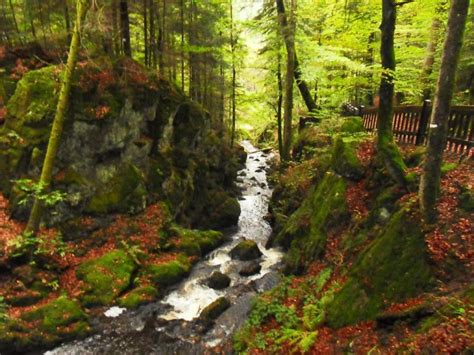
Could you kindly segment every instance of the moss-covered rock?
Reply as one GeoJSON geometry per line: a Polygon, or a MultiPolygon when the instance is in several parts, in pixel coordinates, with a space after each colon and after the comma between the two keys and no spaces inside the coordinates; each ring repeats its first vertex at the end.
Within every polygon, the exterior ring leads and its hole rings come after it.
{"type": "Polygon", "coordinates": [[[299,272],[312,261],[320,257],[325,249],[327,236],[325,230],[335,223],[342,225],[348,216],[345,194],[346,188],[346,184],[343,178],[331,172],[327,172],[321,182],[309,192],[307,197],[300,206],[288,219],[281,232],[277,234],[273,240],[272,244],[282,246],[288,249],[288,251],[284,258],[286,266],[287,272],[299,272]]]}
{"type": "Polygon", "coordinates": [[[224,236],[221,232],[212,230],[206,231],[194,230],[182,228],[178,226],[173,226],[173,233],[181,237],[181,241],[177,249],[189,256],[202,256],[208,253],[224,242],[224,236]]]}
{"type": "Polygon", "coordinates": [[[204,308],[200,314],[198,318],[202,321],[211,321],[215,319],[221,315],[224,311],[230,307],[230,302],[227,298],[223,297],[221,297],[216,300],[204,308]]]}
{"type": "Polygon", "coordinates": [[[409,209],[405,209],[395,214],[383,231],[358,258],[351,269],[348,280],[342,288],[335,296],[334,300],[328,307],[328,323],[334,327],[338,327],[369,319],[374,319],[381,310],[390,303],[401,302],[422,292],[429,289],[433,284],[433,274],[428,259],[423,234],[416,219],[410,215],[409,209]]]}
{"type": "Polygon", "coordinates": [[[145,266],[144,270],[144,274],[150,278],[158,287],[164,287],[172,285],[184,279],[188,274],[190,270],[191,266],[187,258],[183,257],[178,257],[177,259],[172,261],[166,262],[159,264],[153,264],[145,266]]]}
{"type": "Polygon", "coordinates": [[[357,156],[356,152],[357,146],[357,142],[346,138],[338,137],[334,143],[332,161],[332,167],[335,172],[348,179],[357,181],[363,177],[364,173],[364,169],[357,156]]]}
{"type": "Polygon", "coordinates": [[[115,212],[137,212],[144,209],[146,202],[146,190],[141,172],[133,165],[126,165],[107,183],[97,191],[90,201],[85,211],[89,213],[98,214],[105,214],[115,212]]]}
{"type": "Polygon", "coordinates": [[[240,205],[237,199],[233,197],[229,197],[219,206],[215,206],[213,217],[218,224],[217,225],[218,228],[224,228],[232,226],[237,224],[238,222],[241,211],[240,205]]]}
{"type": "Polygon", "coordinates": [[[112,303],[122,292],[128,288],[131,282],[132,275],[136,268],[135,264],[131,257],[126,254],[123,250],[115,250],[100,257],[86,262],[79,266],[76,273],[78,278],[84,282],[83,293],[81,300],[86,306],[97,305],[107,305],[112,303]]]}
{"type": "Polygon", "coordinates": [[[31,311],[24,313],[20,319],[15,320],[7,318],[0,319],[0,350],[10,353],[14,352],[23,353],[27,351],[38,350],[38,348],[50,347],[62,341],[83,337],[91,331],[87,316],[76,301],[70,299],[66,296],[60,296],[60,297],[31,311]]]}
{"type": "Polygon", "coordinates": [[[136,288],[124,295],[119,299],[119,305],[123,307],[131,309],[136,308],[140,305],[149,302],[153,301],[158,295],[158,290],[154,286],[148,285],[146,286],[140,286],[136,288]]]}
{"type": "Polygon", "coordinates": [[[262,253],[259,248],[256,242],[251,240],[243,240],[236,245],[230,252],[230,256],[234,259],[245,261],[253,260],[258,258],[262,256],[262,253]]]}

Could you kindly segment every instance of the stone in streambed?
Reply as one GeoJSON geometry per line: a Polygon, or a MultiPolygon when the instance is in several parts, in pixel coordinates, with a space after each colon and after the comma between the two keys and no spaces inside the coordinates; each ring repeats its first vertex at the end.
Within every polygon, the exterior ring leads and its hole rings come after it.
{"type": "Polygon", "coordinates": [[[221,297],[216,300],[204,308],[200,314],[199,319],[202,321],[210,321],[214,320],[220,316],[224,311],[230,307],[230,302],[227,298],[223,297],[221,297]]]}
{"type": "Polygon", "coordinates": [[[230,285],[231,280],[228,276],[218,271],[214,271],[211,275],[208,281],[207,280],[207,285],[211,288],[218,290],[220,290],[226,288],[230,285]]]}
{"type": "Polygon", "coordinates": [[[262,256],[262,254],[258,246],[254,241],[250,240],[244,240],[234,247],[230,252],[230,256],[234,259],[245,261],[253,260],[258,258],[262,256]]]}
{"type": "Polygon", "coordinates": [[[251,262],[247,264],[248,265],[243,266],[239,272],[239,275],[246,277],[247,276],[251,276],[259,273],[260,272],[262,267],[261,266],[258,262],[254,261],[251,262]]]}

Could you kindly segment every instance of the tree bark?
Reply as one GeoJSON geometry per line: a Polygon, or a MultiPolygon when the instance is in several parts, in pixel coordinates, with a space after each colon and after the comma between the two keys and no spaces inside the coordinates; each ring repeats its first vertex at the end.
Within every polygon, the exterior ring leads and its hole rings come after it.
{"type": "Polygon", "coordinates": [[[295,59],[294,32],[292,27],[289,23],[286,16],[283,0],[276,0],[277,9],[279,22],[283,38],[284,38],[287,54],[287,62],[285,80],[284,112],[283,122],[284,120],[283,139],[283,146],[281,158],[284,161],[288,160],[290,153],[292,137],[292,120],[293,98],[293,84],[295,72],[295,59]]]}
{"type": "MultiPolygon", "coordinates": [[[[90,5],[90,0],[77,0],[77,6],[76,20],[73,33],[68,57],[59,95],[58,102],[45,157],[40,178],[39,183],[45,190],[49,189],[51,181],[54,163],[57,152],[59,148],[65,119],[65,115],[67,110],[73,77],[77,61],[77,54],[79,49],[82,24],[85,18],[88,9],[90,5]]],[[[35,234],[39,228],[42,212],[42,203],[37,197],[35,199],[25,232],[35,234]]]]}
{"type": "Polygon", "coordinates": [[[143,0],[143,17],[144,25],[143,29],[144,33],[144,50],[145,62],[145,66],[149,66],[150,65],[149,58],[149,53],[148,32],[148,0],[143,0]]]}
{"type": "Polygon", "coordinates": [[[430,84],[430,77],[432,73],[435,60],[435,56],[440,36],[441,22],[439,14],[443,9],[445,2],[444,1],[437,5],[436,13],[433,19],[431,26],[430,33],[430,37],[426,49],[426,56],[423,64],[422,73],[422,80],[424,89],[422,95],[422,101],[426,100],[431,99],[432,92],[430,84]]]}
{"type": "Polygon", "coordinates": [[[9,4],[12,16],[13,23],[20,43],[21,45],[23,42],[22,38],[21,33],[19,30],[18,23],[16,19],[16,17],[15,10],[13,5],[12,0],[9,0],[9,4]]]}
{"type": "Polygon", "coordinates": [[[407,187],[406,175],[406,167],[401,154],[393,139],[392,125],[394,90],[394,73],[396,68],[394,44],[394,38],[396,19],[396,3],[392,0],[383,0],[382,13],[382,23],[380,28],[382,33],[381,45],[382,75],[379,92],[380,99],[377,142],[377,150],[390,176],[400,185],[405,188],[407,187]]]}
{"type": "Polygon", "coordinates": [[[286,15],[285,8],[283,0],[276,0],[276,6],[279,19],[280,26],[285,42],[287,49],[294,53],[294,58],[291,60],[294,64],[294,71],[293,75],[301,95],[309,112],[313,112],[318,108],[312,97],[310,91],[306,82],[302,78],[301,70],[299,64],[295,48],[294,39],[289,41],[284,29],[288,27],[288,20],[286,15]],[[291,46],[291,48],[287,47],[291,46]]]}
{"type": "Polygon", "coordinates": [[[181,38],[180,49],[181,53],[180,57],[181,61],[181,88],[184,93],[185,87],[185,81],[184,83],[185,77],[185,66],[184,61],[185,63],[184,50],[185,37],[184,32],[184,0],[180,0],[180,32],[181,38]]]}
{"type": "Polygon", "coordinates": [[[127,0],[120,0],[120,21],[121,39],[123,50],[125,56],[132,57],[131,43],[130,38],[130,30],[129,19],[128,4],[127,0]]]}
{"type": "Polygon", "coordinates": [[[464,31],[469,7],[469,0],[452,0],[451,5],[448,22],[448,26],[444,44],[440,70],[432,111],[428,143],[419,190],[421,207],[426,223],[434,223],[436,220],[436,202],[440,192],[440,188],[441,166],[443,153],[446,143],[448,121],[452,98],[455,85],[455,74],[461,51],[464,31]]]}
{"type": "Polygon", "coordinates": [[[117,0],[112,0],[112,5],[111,3],[112,11],[112,25],[114,50],[116,56],[120,55],[122,51],[121,38],[121,34],[119,34],[119,27],[117,23],[118,19],[117,11],[118,3],[117,5],[117,0]]]}
{"type": "Polygon", "coordinates": [[[282,120],[282,115],[283,93],[283,88],[281,68],[281,59],[280,46],[278,46],[277,65],[277,84],[278,88],[277,111],[277,129],[278,143],[279,153],[281,157],[283,153],[282,120]]]}
{"type": "Polygon", "coordinates": [[[230,37],[232,69],[232,94],[231,92],[232,100],[232,119],[231,140],[231,146],[233,146],[235,138],[236,120],[236,79],[235,56],[235,45],[234,32],[233,9],[233,1],[231,0],[230,3],[230,16],[231,26],[230,37]]]}

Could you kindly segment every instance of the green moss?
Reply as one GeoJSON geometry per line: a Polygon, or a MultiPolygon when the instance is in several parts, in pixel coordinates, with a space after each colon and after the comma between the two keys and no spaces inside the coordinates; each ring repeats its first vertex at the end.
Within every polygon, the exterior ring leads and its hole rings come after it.
{"type": "Polygon", "coordinates": [[[410,215],[408,210],[402,210],[394,215],[387,226],[378,238],[376,238],[358,258],[350,272],[348,281],[335,296],[334,301],[328,306],[328,322],[331,326],[338,327],[368,319],[373,319],[388,303],[401,302],[408,298],[414,297],[425,290],[429,289],[433,284],[433,275],[428,260],[423,235],[418,222],[410,215]]]}
{"type": "Polygon", "coordinates": [[[350,117],[346,117],[343,122],[340,128],[340,131],[346,133],[353,133],[366,132],[365,128],[364,127],[362,118],[357,116],[354,116],[350,117]]]}
{"type": "Polygon", "coordinates": [[[31,71],[24,75],[22,79],[18,82],[16,90],[14,94],[10,99],[7,105],[8,111],[8,117],[6,123],[6,127],[14,130],[31,144],[36,144],[47,139],[49,132],[49,127],[53,118],[57,102],[59,83],[56,66],[50,66],[37,70],[31,71]]]}
{"type": "Polygon", "coordinates": [[[81,299],[85,305],[105,305],[110,304],[130,285],[132,273],[136,270],[136,266],[131,258],[123,250],[116,250],[102,256],[102,257],[88,261],[80,265],[77,270],[77,277],[84,282],[83,295],[81,299]]]}
{"type": "Polygon", "coordinates": [[[343,137],[338,137],[335,141],[333,147],[332,163],[332,167],[337,173],[346,178],[353,180],[357,180],[361,179],[364,174],[364,169],[357,156],[356,152],[357,146],[357,142],[342,138],[343,137]]]}
{"type": "Polygon", "coordinates": [[[458,167],[458,164],[456,163],[443,163],[441,167],[441,174],[444,175],[454,170],[458,167]]]}
{"type": "Polygon", "coordinates": [[[104,186],[99,189],[89,202],[85,210],[89,213],[96,214],[106,214],[116,212],[136,212],[144,208],[145,203],[146,191],[140,170],[133,165],[126,165],[104,186]]]}
{"type": "Polygon", "coordinates": [[[287,271],[292,272],[296,272],[320,256],[325,249],[326,241],[326,229],[333,223],[341,224],[347,216],[347,208],[345,196],[346,183],[341,177],[331,172],[327,172],[319,185],[313,188],[301,205],[289,218],[282,230],[274,239],[274,243],[289,248],[289,250],[285,257],[285,262],[287,266],[287,271]],[[304,259],[304,265],[300,264],[304,259]]]}
{"type": "Polygon", "coordinates": [[[150,302],[155,299],[158,295],[158,290],[154,287],[150,285],[146,286],[141,286],[136,288],[130,292],[121,297],[119,301],[119,305],[131,309],[136,308],[140,305],[145,303],[150,302]]]}
{"type": "Polygon", "coordinates": [[[195,255],[196,256],[201,256],[206,254],[211,251],[224,242],[224,236],[221,232],[217,231],[210,230],[206,231],[185,229],[178,226],[173,226],[172,230],[174,234],[176,234],[181,237],[182,241],[178,248],[182,252],[189,256],[195,255]]]}
{"type": "Polygon", "coordinates": [[[35,310],[22,315],[22,319],[26,321],[33,321],[40,320],[40,329],[47,332],[55,332],[58,327],[63,327],[79,321],[87,321],[87,316],[76,301],[70,299],[66,296],[60,296],[59,298],[35,310]]]}
{"type": "Polygon", "coordinates": [[[164,287],[172,285],[180,281],[185,278],[189,272],[191,267],[190,264],[186,258],[181,257],[175,260],[168,262],[156,265],[147,265],[145,268],[144,273],[156,284],[161,287],[164,287]]]}

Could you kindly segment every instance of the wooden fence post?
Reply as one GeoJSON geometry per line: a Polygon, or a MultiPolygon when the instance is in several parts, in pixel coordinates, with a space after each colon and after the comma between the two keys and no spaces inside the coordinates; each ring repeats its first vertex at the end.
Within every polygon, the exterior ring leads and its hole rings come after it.
{"type": "Polygon", "coordinates": [[[358,113],[361,118],[363,118],[364,110],[365,106],[364,105],[360,105],[358,109],[358,113]]]}
{"type": "Polygon", "coordinates": [[[424,143],[424,139],[428,124],[430,116],[431,110],[431,100],[424,100],[423,105],[421,111],[419,124],[418,131],[417,131],[415,144],[417,145],[421,145],[424,143]]]}

